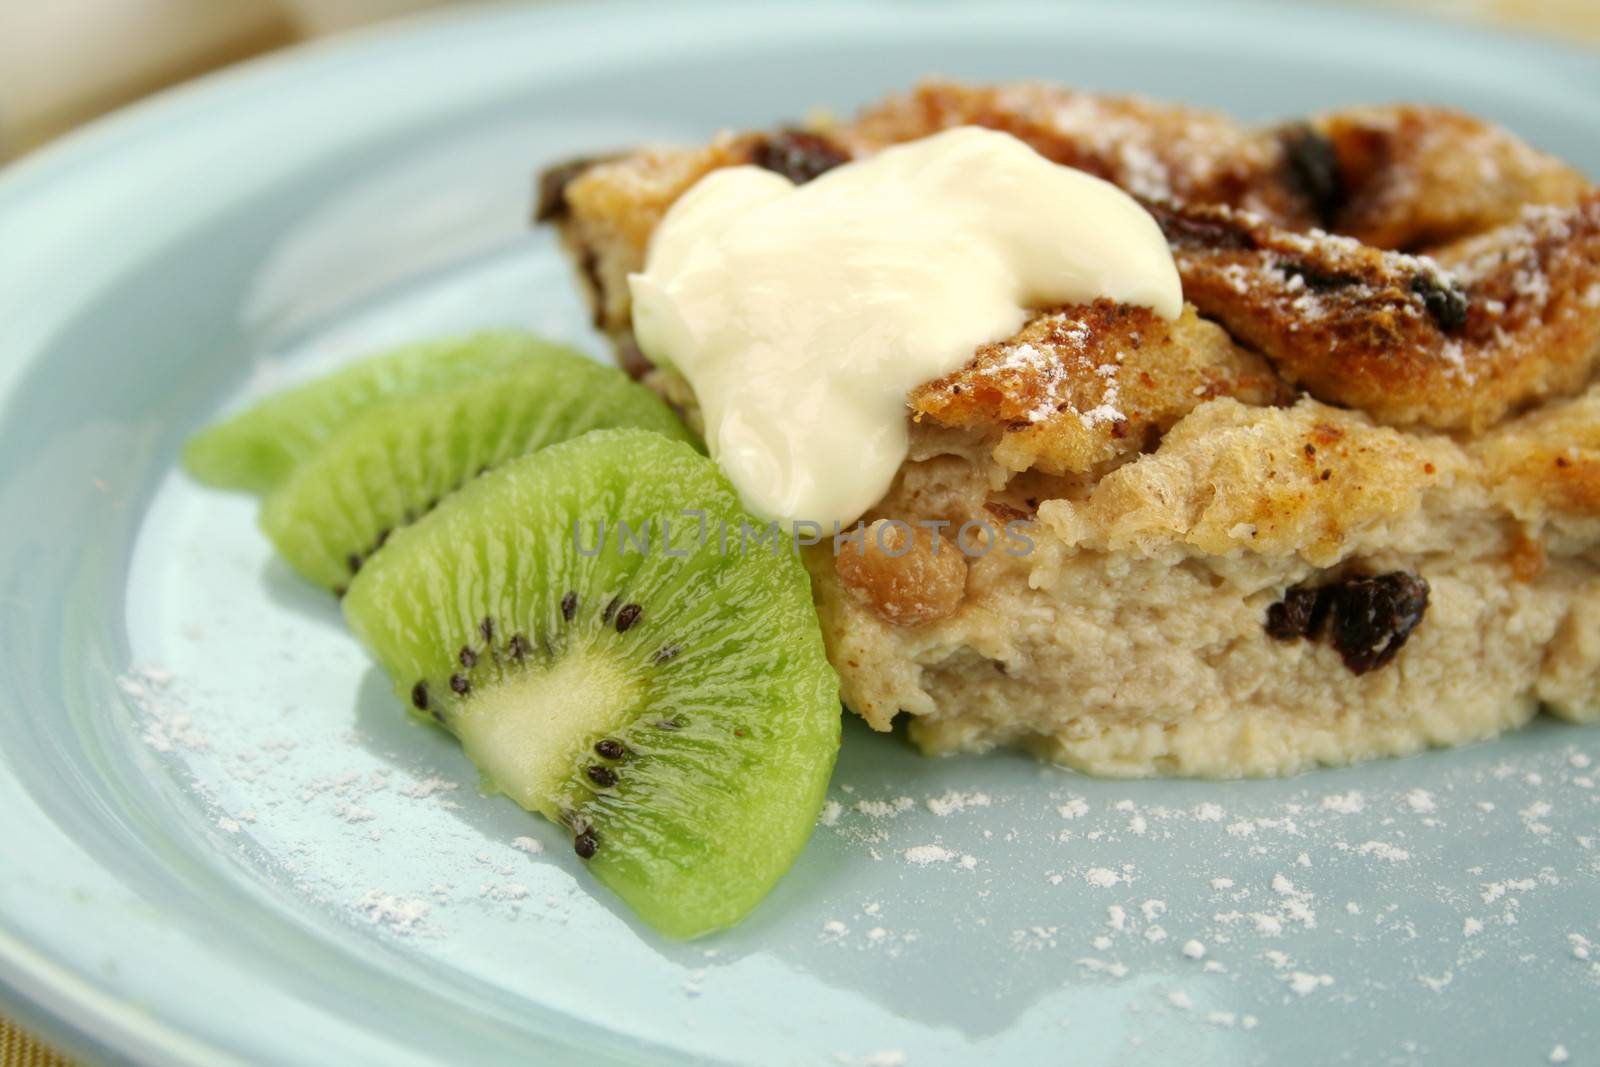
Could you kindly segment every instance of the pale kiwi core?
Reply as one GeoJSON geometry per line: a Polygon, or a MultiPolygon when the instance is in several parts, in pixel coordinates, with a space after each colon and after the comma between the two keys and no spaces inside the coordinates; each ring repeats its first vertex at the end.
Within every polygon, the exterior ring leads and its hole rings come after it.
{"type": "Polygon", "coordinates": [[[962,126],[846,164],[798,187],[780,175],[752,166],[719,169],[701,179],[671,207],[652,237],[645,271],[629,276],[635,336],[644,355],[685,375],[704,414],[708,449],[754,513],[788,523],[851,524],[886,492],[908,451],[906,397],[911,388],[962,367],[979,346],[1014,334],[1033,308],[1106,299],[1149,307],[1170,320],[1182,311],[1181,284],[1168,246],[1156,221],[1124,191],[1086,173],[1052,163],[1009,134],[962,126]]]}
{"type": "Polygon", "coordinates": [[[559,822],[562,787],[575,777],[593,741],[625,724],[628,712],[639,707],[643,688],[618,662],[600,653],[575,651],[544,668],[515,673],[496,683],[473,692],[451,724],[468,756],[491,784],[523,807],[559,822]]]}

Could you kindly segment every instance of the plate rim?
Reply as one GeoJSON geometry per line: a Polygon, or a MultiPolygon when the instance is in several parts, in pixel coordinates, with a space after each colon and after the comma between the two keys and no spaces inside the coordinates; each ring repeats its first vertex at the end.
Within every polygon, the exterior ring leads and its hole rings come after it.
{"type": "MultiPolygon", "coordinates": [[[[322,64],[376,56],[383,48],[413,48],[441,27],[456,30],[502,19],[555,29],[567,22],[586,24],[645,11],[661,13],[666,6],[634,0],[603,0],[597,4],[566,0],[542,5],[494,4],[485,0],[415,13],[285,48],[169,88],[86,124],[0,168],[0,223],[34,197],[50,198],[56,180],[122,152],[140,151],[144,134],[182,121],[213,105],[259,106],[262,95],[322,64]]],[[[200,1038],[163,1016],[114,996],[89,973],[72,968],[14,931],[18,916],[0,915],[0,1002],[10,1016],[29,1031],[86,1062],[141,1064],[246,1063],[234,1049],[200,1038]]],[[[1221,0],[1210,8],[1215,19],[1258,17],[1329,22],[1350,33],[1375,32],[1409,26],[1465,44],[1517,51],[1544,59],[1600,69],[1600,53],[1532,30],[1465,23],[1418,11],[1391,11],[1313,0],[1288,7],[1270,0],[1221,0]]],[[[913,12],[892,0],[859,4],[830,0],[822,6],[845,12],[913,12]]],[[[726,18],[729,11],[712,0],[694,0],[669,6],[674,17],[713,11],[726,18]]],[[[1183,10],[1183,0],[1139,0],[1129,20],[1166,9],[1183,10]]],[[[1003,7],[1030,11],[1061,10],[1041,0],[1012,0],[1003,7]]],[[[781,8],[759,3],[741,9],[740,18],[770,17],[781,8]]],[[[226,118],[200,119],[193,136],[202,136],[226,118]]],[[[0,402],[14,400],[14,382],[0,383],[0,402]]],[[[54,828],[63,839],[73,840],[64,828],[54,828]]],[[[13,360],[0,354],[0,366],[13,360]]]]}

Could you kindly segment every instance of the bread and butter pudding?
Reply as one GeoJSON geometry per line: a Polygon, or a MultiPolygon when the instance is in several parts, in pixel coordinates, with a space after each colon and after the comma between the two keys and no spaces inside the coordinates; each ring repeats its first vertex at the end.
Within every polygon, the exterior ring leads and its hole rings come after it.
{"type": "MultiPolygon", "coordinates": [[[[1574,721],[1600,720],[1600,383],[1600,193],[1579,173],[1490,125],[1444,109],[1402,106],[1350,108],[1285,126],[1250,130],[1209,112],[1033,85],[987,87],[932,82],[842,124],[720,137],[704,148],[651,148],[553,169],[543,181],[539,216],[557,224],[622,361],[696,420],[712,404],[711,452],[728,467],[730,441],[785,446],[747,417],[746,439],[724,434],[739,364],[723,358],[715,395],[662,350],[667,335],[689,345],[699,336],[657,285],[663,255],[679,277],[728,268],[685,237],[651,243],[669,216],[691,237],[718,226],[711,209],[756,211],[825,174],[836,196],[851,168],[971,127],[1002,133],[1049,161],[1111,182],[1142,205],[1148,234],[1131,219],[1119,240],[1165,239],[1182,303],[1108,266],[1092,285],[1059,284],[1016,319],[896,394],[897,461],[869,502],[833,497],[831,513],[809,516],[776,491],[766,514],[866,523],[859,540],[825,538],[804,550],[826,641],[847,705],[880,730],[907,713],[911,738],[935,753],[1015,744],[1099,775],[1270,775],[1481,739],[1524,723],[1541,708],[1574,721]],[[731,179],[712,197],[702,178],[750,165],[787,180],[731,179]],[[648,343],[635,337],[637,292],[652,293],[648,343]],[[984,528],[977,545],[953,543],[964,528],[984,528]],[[1028,551],[1000,543],[1015,528],[1028,551]]],[[[824,395],[846,402],[885,380],[847,344],[824,395]]],[[[836,471],[849,464],[857,421],[843,416],[804,428],[836,471]]],[[[826,317],[799,307],[781,356],[836,343],[826,317]]],[[[915,330],[878,338],[904,367],[920,367],[915,330]]],[[[1031,237],[1077,233],[1058,218],[1006,237],[1032,257],[1031,237]]],[[[905,175],[924,175],[945,157],[897,155],[905,175]]],[[[895,264],[861,261],[843,273],[872,281],[895,264]]],[[[976,182],[972,197],[1007,198],[1007,185],[976,182]]],[[[789,267],[750,279],[757,288],[795,276],[789,267]]],[[[784,464],[752,462],[776,487],[784,464]]]]}

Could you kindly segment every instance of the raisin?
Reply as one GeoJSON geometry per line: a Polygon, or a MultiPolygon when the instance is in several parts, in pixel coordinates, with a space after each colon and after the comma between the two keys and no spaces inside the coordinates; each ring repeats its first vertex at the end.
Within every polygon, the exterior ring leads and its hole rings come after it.
{"type": "Polygon", "coordinates": [[[1337,151],[1330,140],[1309,126],[1297,124],[1281,134],[1285,160],[1284,181],[1289,189],[1308,202],[1316,219],[1326,229],[1331,229],[1347,197],[1337,151]]]}
{"type": "Polygon", "coordinates": [[[539,176],[534,218],[536,222],[552,221],[565,217],[568,211],[565,195],[567,186],[596,164],[617,158],[614,154],[574,159],[545,169],[539,176]]]}
{"type": "Polygon", "coordinates": [[[1317,591],[1303,588],[1293,588],[1286,591],[1284,599],[1268,608],[1265,627],[1270,636],[1281,641],[1293,640],[1307,636],[1311,631],[1311,624],[1316,615],[1318,596],[1317,591]]]}
{"type": "Polygon", "coordinates": [[[1443,332],[1454,332],[1466,325],[1468,310],[1468,296],[1456,284],[1429,274],[1418,274],[1411,281],[1410,288],[1422,301],[1427,311],[1443,332]]]}
{"type": "Polygon", "coordinates": [[[632,332],[624,331],[614,342],[619,367],[633,380],[638,381],[655,368],[655,364],[643,354],[632,332]]]}
{"type": "Polygon", "coordinates": [[[1307,289],[1316,292],[1326,292],[1362,284],[1362,280],[1359,276],[1344,272],[1326,271],[1303,262],[1284,260],[1276,264],[1281,272],[1290,277],[1301,277],[1307,289]]]}
{"type": "Polygon", "coordinates": [[[1425,579],[1403,572],[1392,572],[1380,575],[1348,578],[1313,589],[1299,587],[1288,590],[1282,601],[1269,606],[1264,626],[1270,637],[1286,641],[1302,638],[1325,639],[1340,655],[1348,670],[1361,675],[1390,663],[1421,620],[1428,605],[1429,587],[1425,579]]]}
{"type": "Polygon", "coordinates": [[[591,297],[591,320],[595,328],[603,330],[606,326],[606,317],[605,302],[602,295],[605,291],[600,272],[598,256],[592,247],[584,246],[579,251],[577,258],[577,267],[586,287],[586,291],[591,297]]]}
{"type": "Polygon", "coordinates": [[[1328,588],[1329,642],[1340,654],[1347,668],[1357,674],[1364,674],[1390,662],[1422,619],[1428,605],[1429,585],[1421,578],[1401,571],[1372,577],[1349,580],[1328,588]]]}
{"type": "Polygon", "coordinates": [[[1185,214],[1171,208],[1150,202],[1141,201],[1142,206],[1154,216],[1169,244],[1175,247],[1190,247],[1220,251],[1231,250],[1255,250],[1258,246],[1256,239],[1244,225],[1231,218],[1219,217],[1206,217],[1196,214],[1185,214]]]}
{"type": "Polygon", "coordinates": [[[822,135],[798,129],[784,129],[768,137],[753,151],[752,160],[757,166],[782,175],[796,184],[803,184],[840,165],[849,161],[849,155],[822,135]]]}

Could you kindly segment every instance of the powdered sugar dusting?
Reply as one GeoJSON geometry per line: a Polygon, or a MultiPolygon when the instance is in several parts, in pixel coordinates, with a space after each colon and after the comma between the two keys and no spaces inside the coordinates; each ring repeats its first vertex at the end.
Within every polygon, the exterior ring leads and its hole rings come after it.
{"type": "Polygon", "coordinates": [[[872,1052],[861,1055],[854,1055],[841,1052],[835,1054],[835,1060],[843,1067],[905,1067],[907,1060],[905,1053],[897,1048],[872,1052]]]}
{"type": "Polygon", "coordinates": [[[371,889],[356,902],[356,907],[372,924],[383,926],[396,933],[406,934],[411,932],[423,923],[430,909],[429,904],[421,899],[393,894],[377,889],[371,889]]]}
{"type": "Polygon", "coordinates": [[[990,806],[991,800],[988,794],[980,792],[963,793],[957,790],[952,790],[940,796],[928,798],[925,803],[929,811],[938,816],[946,816],[972,808],[982,808],[990,806]]]}
{"type": "Polygon", "coordinates": [[[957,854],[940,846],[930,844],[911,847],[904,850],[903,854],[907,862],[919,866],[927,866],[933,864],[948,862],[956,858],[957,854]]]}
{"type": "MultiPolygon", "coordinates": [[[[1335,785],[1317,774],[1289,783],[1103,783],[1037,767],[1022,779],[987,773],[984,760],[906,764],[919,774],[845,766],[824,806],[805,860],[854,873],[813,882],[817,910],[803,924],[806,965],[827,974],[829,954],[858,954],[904,983],[951,951],[1035,989],[1124,983],[1129,1001],[1198,1029],[1289,1033],[1292,1006],[1359,1004],[1380,997],[1463,997],[1483,983],[1554,967],[1557,987],[1600,993],[1599,926],[1566,903],[1600,882],[1593,745],[1563,743],[1551,755],[1490,761],[1426,780],[1366,773],[1335,785]],[[1554,913],[1563,925],[1546,952],[1528,939],[1554,913]],[[1453,869],[1439,857],[1487,836],[1502,842],[1496,849],[1473,847],[1453,869]]],[[[163,758],[215,761],[217,804],[207,817],[217,838],[241,849],[281,831],[286,815],[344,833],[352,851],[283,854],[297,869],[286,875],[381,934],[430,942],[457,936],[469,914],[556,931],[602,904],[597,889],[542,822],[517,835],[504,800],[480,797],[454,764],[381,765],[337,735],[317,744],[287,736],[282,720],[262,721],[248,744],[222,743],[196,726],[215,713],[177,678],[160,671],[130,674],[132,721],[142,736],[157,715],[163,758]],[[385,850],[407,847],[416,825],[439,813],[450,828],[480,809],[496,812],[493,834],[432,838],[409,874],[350,883],[376,831],[385,850]],[[134,697],[169,701],[151,713],[134,697]],[[346,765],[316,759],[332,747],[346,765]],[[178,703],[191,716],[186,724],[172,719],[178,703]]],[[[719,961],[697,957],[668,987],[680,999],[720,1003],[719,961]]],[[[1559,1034],[1569,1049],[1587,1035],[1559,1034]]]]}
{"type": "Polygon", "coordinates": [[[146,665],[135,665],[116,679],[116,686],[141,714],[143,723],[142,741],[155,751],[165,753],[177,751],[206,752],[213,746],[210,737],[195,724],[186,698],[172,687],[172,673],[162,668],[146,665]]]}

